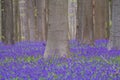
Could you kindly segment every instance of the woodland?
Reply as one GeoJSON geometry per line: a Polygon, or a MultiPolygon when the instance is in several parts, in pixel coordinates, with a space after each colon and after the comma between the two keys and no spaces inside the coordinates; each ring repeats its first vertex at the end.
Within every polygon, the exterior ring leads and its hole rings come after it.
{"type": "Polygon", "coordinates": [[[0,80],[120,80],[120,29],[120,0],[0,0],[0,80]]]}

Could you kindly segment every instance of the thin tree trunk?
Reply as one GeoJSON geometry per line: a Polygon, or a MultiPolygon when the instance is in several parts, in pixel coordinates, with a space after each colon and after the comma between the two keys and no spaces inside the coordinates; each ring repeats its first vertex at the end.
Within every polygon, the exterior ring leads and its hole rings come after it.
{"type": "Polygon", "coordinates": [[[17,36],[18,34],[17,39],[18,41],[22,41],[21,36],[21,26],[20,22],[21,24],[20,19],[20,15],[19,4],[17,0],[18,7],[17,5],[18,8],[16,16],[17,17],[16,21],[17,19],[17,36]]]}
{"type": "Polygon", "coordinates": [[[68,41],[68,33],[67,35],[68,31],[68,0],[49,0],[48,5],[49,11],[48,20],[49,24],[48,29],[47,44],[46,49],[44,55],[44,57],[45,59],[49,57],[53,57],[57,56],[58,57],[69,56],[69,52],[68,41]]]}
{"type": "Polygon", "coordinates": [[[76,21],[77,7],[77,0],[68,0],[68,14],[69,24],[69,28],[70,40],[72,39],[76,39],[76,28],[77,24],[76,26],[76,21]]]}
{"type": "Polygon", "coordinates": [[[48,9],[47,4],[47,0],[42,0],[42,33],[43,41],[47,41],[47,16],[48,18],[47,11],[47,7],[48,9]]]}
{"type": "Polygon", "coordinates": [[[92,13],[93,11],[92,0],[78,0],[77,4],[78,2],[78,6],[77,10],[78,8],[77,12],[78,10],[77,15],[77,40],[83,44],[92,44],[93,42],[93,18],[92,13]]]}
{"type": "Polygon", "coordinates": [[[2,32],[1,34],[2,30],[1,29],[2,29],[1,22],[2,24],[1,17],[2,17],[1,14],[2,11],[1,6],[1,0],[0,0],[0,42],[2,39],[2,32]]]}
{"type": "Polygon", "coordinates": [[[18,25],[18,19],[17,21],[18,17],[18,1],[17,0],[13,0],[13,19],[14,25],[13,23],[14,27],[13,25],[14,29],[13,31],[14,33],[14,42],[18,42],[18,38],[19,34],[18,35],[18,31],[17,27],[18,29],[17,23],[18,25]]]}

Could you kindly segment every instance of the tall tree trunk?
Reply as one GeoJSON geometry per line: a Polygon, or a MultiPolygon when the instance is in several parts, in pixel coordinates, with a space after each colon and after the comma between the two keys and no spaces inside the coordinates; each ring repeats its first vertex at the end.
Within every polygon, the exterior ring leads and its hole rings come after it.
{"type": "Polygon", "coordinates": [[[46,17],[47,11],[46,13],[47,9],[47,5],[46,7],[47,3],[47,0],[36,0],[36,14],[37,12],[36,21],[36,27],[37,25],[36,29],[37,31],[36,35],[37,35],[39,40],[42,41],[40,40],[45,41],[47,40],[47,25],[46,21],[47,23],[46,17]]]}
{"type": "Polygon", "coordinates": [[[92,4],[92,0],[78,0],[77,4],[78,2],[78,6],[77,10],[78,8],[77,12],[78,10],[77,15],[77,26],[78,24],[77,29],[77,40],[83,44],[92,44],[93,40],[93,18],[92,13],[93,9],[92,4]]]}
{"type": "Polygon", "coordinates": [[[108,35],[107,31],[109,26],[109,0],[94,0],[95,2],[94,6],[95,14],[95,19],[94,32],[94,38],[95,40],[100,39],[108,39],[108,35]]]}
{"type": "Polygon", "coordinates": [[[112,26],[112,2],[113,1],[109,0],[109,26],[107,31],[108,35],[108,39],[110,36],[110,29],[112,26]]]}
{"type": "Polygon", "coordinates": [[[14,42],[18,42],[19,41],[18,38],[19,37],[18,30],[18,0],[13,0],[13,19],[14,25],[13,23],[14,27],[13,25],[14,29],[13,27],[14,31],[13,29],[14,35],[14,39],[13,37],[14,41],[14,42]]]}
{"type": "Polygon", "coordinates": [[[110,30],[110,40],[108,46],[108,48],[109,50],[113,48],[120,49],[120,0],[112,0],[112,28],[110,30]]]}
{"type": "Polygon", "coordinates": [[[34,12],[36,7],[35,6],[35,0],[29,0],[27,1],[28,5],[28,23],[29,29],[30,41],[34,41],[38,39],[37,38],[38,36],[36,35],[39,35],[35,33],[38,31],[36,31],[35,18],[35,13],[34,12]]]}
{"type": "Polygon", "coordinates": [[[17,20],[16,18],[17,22],[16,20],[17,24],[17,39],[18,41],[22,41],[21,36],[21,26],[20,22],[21,24],[20,19],[20,12],[19,7],[19,3],[18,2],[20,1],[17,1],[18,6],[17,4],[18,11],[17,9],[16,13],[17,11],[16,16],[17,20]]]}
{"type": "Polygon", "coordinates": [[[2,12],[1,5],[1,0],[0,0],[0,42],[2,38],[2,32],[1,34],[2,30],[1,29],[2,29],[1,22],[2,24],[1,20],[1,16],[2,18],[1,13],[2,12]]]}
{"type": "Polygon", "coordinates": [[[19,14],[20,18],[20,22],[19,20],[20,24],[21,30],[21,40],[29,40],[30,36],[29,37],[29,32],[28,19],[28,13],[27,4],[28,6],[27,1],[29,0],[19,0],[19,12],[20,16],[19,14]]]}
{"type": "Polygon", "coordinates": [[[68,0],[49,0],[48,5],[49,11],[48,20],[49,24],[48,29],[47,44],[46,49],[44,55],[44,57],[45,59],[49,57],[56,57],[54,56],[58,57],[69,56],[68,40],[68,0]]]}
{"type": "Polygon", "coordinates": [[[12,0],[2,0],[2,9],[5,11],[2,11],[2,36],[3,34],[4,38],[2,38],[2,41],[6,44],[13,44],[14,43],[13,34],[14,34],[13,31],[13,25],[14,27],[13,22],[13,9],[12,0]]]}
{"type": "Polygon", "coordinates": [[[77,0],[68,0],[68,13],[69,25],[69,29],[70,39],[76,39],[76,21],[77,7],[77,0]]]}

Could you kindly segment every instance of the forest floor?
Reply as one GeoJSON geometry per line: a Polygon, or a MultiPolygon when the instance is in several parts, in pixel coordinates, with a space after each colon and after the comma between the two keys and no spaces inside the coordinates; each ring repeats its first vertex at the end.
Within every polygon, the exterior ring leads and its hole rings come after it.
{"type": "Polygon", "coordinates": [[[107,40],[99,40],[95,41],[95,46],[84,45],[80,45],[77,41],[73,40],[71,40],[69,44],[70,44],[70,50],[74,55],[73,54],[72,58],[66,59],[62,58],[45,61],[43,58],[43,55],[45,48],[46,43],[44,42],[29,42],[27,41],[19,42],[13,45],[7,45],[7,46],[2,43],[0,43],[0,80],[119,80],[120,78],[120,50],[117,50],[113,49],[109,51],[108,51],[106,46],[108,42],[107,40]]]}

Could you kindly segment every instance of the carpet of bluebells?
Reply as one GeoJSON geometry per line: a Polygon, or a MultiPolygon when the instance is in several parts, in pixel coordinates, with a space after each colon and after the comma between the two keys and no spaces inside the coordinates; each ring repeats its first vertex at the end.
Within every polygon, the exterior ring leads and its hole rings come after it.
{"type": "Polygon", "coordinates": [[[113,49],[108,51],[106,46],[108,42],[107,40],[98,40],[94,42],[95,44],[95,46],[86,45],[82,45],[75,40],[71,40],[70,42],[69,40],[70,49],[71,53],[73,53],[72,57],[67,59],[63,58],[54,59],[46,60],[43,59],[43,54],[45,49],[46,43],[44,42],[33,42],[27,41],[19,42],[13,45],[4,45],[1,41],[0,46],[0,80],[120,80],[120,51],[118,50],[113,49]]]}

